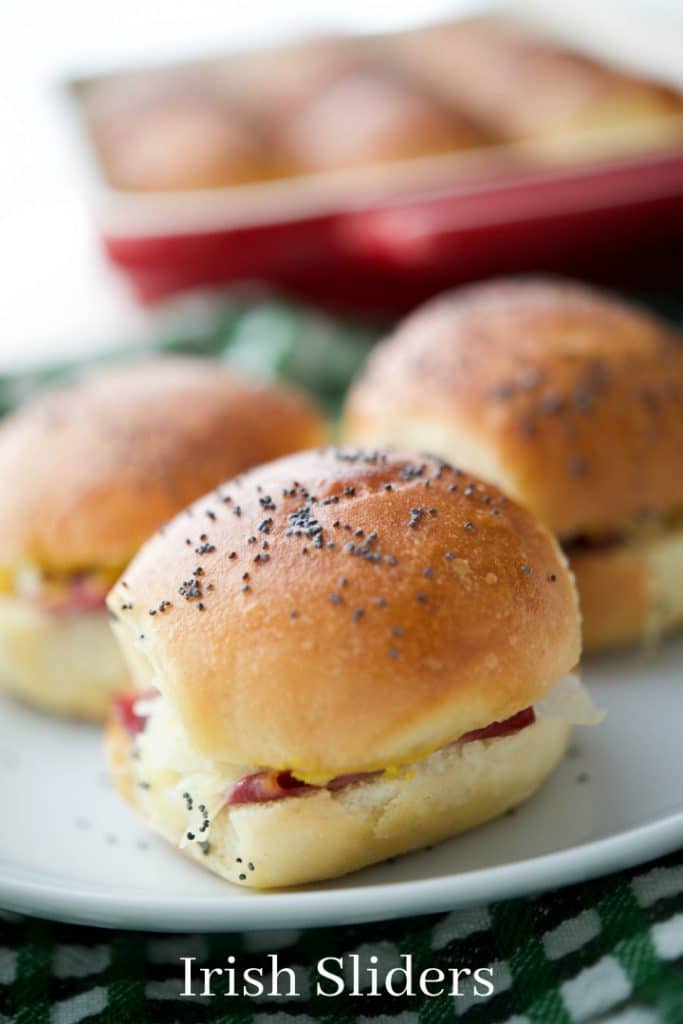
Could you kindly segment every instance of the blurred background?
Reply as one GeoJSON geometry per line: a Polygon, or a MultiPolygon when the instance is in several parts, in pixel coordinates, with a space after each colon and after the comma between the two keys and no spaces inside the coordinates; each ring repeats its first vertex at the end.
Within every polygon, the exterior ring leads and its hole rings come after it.
{"type": "MultiPolygon", "coordinates": [[[[370,342],[403,308],[446,285],[496,272],[554,264],[546,255],[550,234],[560,255],[558,269],[580,268],[591,247],[603,267],[628,250],[633,287],[670,294],[680,291],[679,229],[683,196],[683,137],[679,111],[666,115],[677,130],[665,136],[643,133],[634,147],[616,135],[607,152],[598,152],[612,129],[589,127],[589,146],[551,154],[497,135],[471,145],[462,161],[449,151],[461,142],[433,143],[447,156],[380,161],[368,168],[334,168],[334,145],[319,145],[319,125],[337,121],[331,136],[353,134],[353,122],[338,96],[305,122],[291,145],[303,147],[305,172],[268,170],[255,185],[189,190],[139,190],[116,181],[118,149],[107,157],[107,136],[97,120],[110,98],[88,90],[92,75],[145,68],[143,79],[123,80],[122,96],[147,91],[149,69],[279,44],[305,37],[403,32],[427,22],[491,9],[483,3],[394,0],[393,4],[303,0],[286,4],[256,0],[244,5],[221,2],[142,4],[135,0],[100,3],[23,0],[3,4],[0,13],[0,138],[0,268],[4,285],[0,314],[0,366],[3,406],[11,405],[27,386],[25,371],[53,374],[63,363],[128,346],[197,344],[209,352],[231,350],[230,358],[240,365],[301,378],[333,403],[370,342]],[[176,289],[229,275],[234,252],[247,260],[233,274],[250,285],[226,296],[175,296],[176,289]],[[490,228],[519,213],[530,248],[490,228]],[[220,256],[208,256],[196,238],[236,229],[239,233],[220,240],[220,256]],[[168,238],[190,234],[193,246],[168,247],[168,238]],[[589,178],[595,168],[616,165],[616,176],[589,178]],[[287,269],[269,267],[272,253],[286,255],[287,269]],[[257,245],[242,234],[245,225],[257,225],[257,245]],[[325,267],[315,265],[324,247],[331,246],[325,267]],[[279,225],[276,233],[263,233],[264,221],[279,225]],[[572,221],[572,202],[586,216],[572,221]],[[119,268],[105,257],[102,236],[119,268]],[[547,177],[563,181],[547,193],[547,177]],[[541,219],[537,221],[537,197],[543,198],[541,219]],[[482,148],[497,156],[482,162],[482,148]],[[615,196],[622,216],[614,221],[615,196]],[[317,301],[334,315],[313,309],[317,301]],[[466,235],[474,217],[477,234],[466,235]],[[559,212],[566,220],[547,224],[559,212]],[[651,273],[638,279],[647,262],[651,273]]],[[[683,2],[679,0],[601,0],[600,4],[511,4],[511,8],[543,26],[550,12],[574,44],[668,83],[683,66],[683,2]]],[[[277,81],[278,67],[262,65],[247,80],[247,93],[277,81]]],[[[431,137],[456,130],[418,115],[418,130],[431,137]]],[[[285,65],[303,67],[307,57],[296,50],[285,65]]],[[[334,64],[340,54],[330,52],[323,62],[334,64]]],[[[354,109],[365,110],[362,89],[354,109]]]]}

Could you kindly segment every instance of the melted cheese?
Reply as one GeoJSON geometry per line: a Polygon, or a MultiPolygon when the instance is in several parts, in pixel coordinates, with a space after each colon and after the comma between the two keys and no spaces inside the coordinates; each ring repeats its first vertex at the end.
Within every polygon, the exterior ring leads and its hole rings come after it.
{"type": "MultiPolygon", "coordinates": [[[[192,746],[182,723],[162,696],[149,700],[140,700],[135,707],[135,711],[148,717],[145,729],[136,736],[137,757],[134,762],[139,782],[153,790],[163,789],[172,793],[180,818],[185,823],[177,839],[181,848],[193,841],[208,841],[211,829],[204,824],[207,817],[211,822],[224,806],[231,787],[238,779],[261,770],[265,766],[220,764],[197,752],[192,746]],[[205,812],[199,810],[203,804],[205,812]],[[188,833],[196,838],[190,839],[188,833]]],[[[538,717],[561,719],[571,724],[596,725],[604,717],[594,705],[587,691],[576,676],[570,675],[560,681],[534,708],[538,717]]],[[[386,766],[385,774],[407,776],[416,769],[414,765],[386,766]]],[[[496,743],[497,738],[473,742],[496,743]]]]}
{"type": "Polygon", "coordinates": [[[54,601],[67,594],[73,583],[75,577],[82,576],[87,580],[88,586],[104,595],[109,591],[121,574],[122,568],[103,567],[94,569],[75,569],[69,572],[54,572],[41,568],[39,565],[26,561],[13,569],[0,569],[0,593],[14,593],[19,597],[29,600],[47,597],[54,601]]]}

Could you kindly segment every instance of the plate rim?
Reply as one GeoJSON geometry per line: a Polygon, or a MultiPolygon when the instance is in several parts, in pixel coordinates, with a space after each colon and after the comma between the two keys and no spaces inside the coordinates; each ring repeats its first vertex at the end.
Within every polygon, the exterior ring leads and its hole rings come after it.
{"type": "Polygon", "coordinates": [[[683,808],[642,825],[557,851],[486,868],[424,878],[333,890],[317,891],[305,888],[275,891],[250,891],[248,898],[205,896],[186,897],[146,897],[138,893],[84,893],[74,884],[43,883],[0,874],[0,905],[6,910],[74,924],[139,931],[164,932],[242,932],[357,924],[442,912],[530,895],[584,881],[641,864],[655,857],[667,854],[683,845],[683,808]]]}

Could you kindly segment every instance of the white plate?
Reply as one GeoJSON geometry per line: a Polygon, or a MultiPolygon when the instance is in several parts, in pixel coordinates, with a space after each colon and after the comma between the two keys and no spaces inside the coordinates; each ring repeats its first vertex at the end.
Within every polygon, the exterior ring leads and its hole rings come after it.
{"type": "Polygon", "coordinates": [[[208,874],[149,833],[113,793],[104,772],[98,729],[54,720],[8,701],[0,702],[0,797],[3,814],[0,830],[0,905],[9,909],[81,923],[160,930],[250,930],[350,923],[443,910],[532,892],[580,880],[646,860],[683,844],[683,742],[683,637],[666,644],[654,660],[633,653],[590,663],[584,674],[598,703],[609,711],[604,725],[594,729],[578,729],[568,758],[535,798],[511,815],[444,844],[353,875],[342,880],[285,892],[256,893],[232,886],[208,874]]]}

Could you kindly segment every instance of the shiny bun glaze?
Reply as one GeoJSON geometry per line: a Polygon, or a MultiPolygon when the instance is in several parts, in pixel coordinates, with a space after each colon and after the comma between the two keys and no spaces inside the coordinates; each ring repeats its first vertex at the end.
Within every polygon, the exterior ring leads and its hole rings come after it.
{"type": "Polygon", "coordinates": [[[86,109],[92,124],[94,137],[107,177],[116,188],[139,192],[182,191],[225,187],[262,179],[272,174],[269,140],[247,108],[228,99],[216,85],[191,78],[138,76],[127,82],[104,83],[89,90],[85,97],[86,109]]]}
{"type": "Polygon", "coordinates": [[[490,17],[477,17],[443,25],[431,26],[398,38],[398,51],[407,68],[488,129],[507,139],[535,139],[546,143],[549,149],[557,147],[562,136],[574,133],[563,149],[570,154],[573,147],[581,148],[581,133],[604,132],[630,126],[647,146],[649,123],[671,120],[670,134],[673,139],[681,129],[673,120],[683,112],[682,96],[675,89],[608,65],[584,53],[576,52],[516,28],[512,23],[490,17]]]}
{"type": "Polygon", "coordinates": [[[446,293],[417,310],[373,353],[350,395],[345,416],[346,436],[355,443],[420,445],[435,451],[492,480],[528,507],[564,539],[636,527],[644,514],[656,515],[683,508],[683,343],[673,328],[647,312],[588,286],[562,279],[522,278],[495,281],[446,293]]]}
{"type": "Polygon", "coordinates": [[[340,76],[293,114],[282,129],[282,147],[293,167],[309,172],[364,166],[390,161],[405,160],[458,150],[484,144],[485,136],[464,117],[443,105],[434,97],[410,81],[381,69],[361,69],[340,76]]]}
{"type": "Polygon", "coordinates": [[[4,483],[0,497],[0,568],[11,568],[27,561],[60,573],[102,567],[121,568],[151,532],[186,504],[222,480],[254,464],[297,449],[320,443],[325,433],[320,416],[305,398],[287,389],[248,382],[204,358],[168,357],[99,368],[33,399],[4,421],[0,429],[0,475],[4,483]]]}
{"type": "Polygon", "coordinates": [[[471,731],[505,719],[535,702],[578,662],[580,647],[576,592],[562,554],[545,528],[496,489],[436,459],[408,454],[326,449],[300,453],[258,468],[204,496],[147,543],[108,597],[115,628],[140,690],[156,684],[179,717],[192,747],[214,761],[295,771],[299,778],[314,781],[411,762],[471,731]]]}

